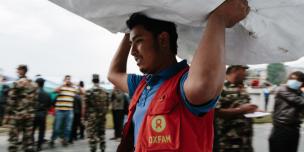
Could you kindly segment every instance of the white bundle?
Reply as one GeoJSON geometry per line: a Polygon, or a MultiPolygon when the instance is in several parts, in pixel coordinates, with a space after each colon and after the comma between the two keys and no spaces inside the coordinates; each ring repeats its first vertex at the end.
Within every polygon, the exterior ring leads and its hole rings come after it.
{"type": "MultiPolygon", "coordinates": [[[[227,30],[226,39],[226,64],[251,64],[270,63],[288,61],[294,60],[304,56],[304,17],[301,16],[304,14],[304,0],[249,0],[249,4],[251,11],[247,18],[232,28],[227,30]]],[[[177,25],[179,37],[178,42],[178,56],[185,59],[191,60],[193,53],[196,48],[207,20],[207,15],[224,1],[224,0],[140,0],[50,0],[58,5],[79,15],[107,29],[112,32],[126,32],[127,28],[125,22],[133,12],[141,12],[153,18],[175,22],[177,25]]]]}

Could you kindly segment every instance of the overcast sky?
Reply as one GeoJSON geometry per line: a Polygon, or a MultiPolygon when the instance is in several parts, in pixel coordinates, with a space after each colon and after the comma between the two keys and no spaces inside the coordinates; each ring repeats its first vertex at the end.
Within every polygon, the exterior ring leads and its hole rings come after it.
{"type": "MultiPolygon", "coordinates": [[[[113,34],[104,29],[61,8],[46,0],[0,0],[0,67],[3,73],[11,75],[15,75],[16,68],[18,64],[27,64],[29,67],[29,75],[33,76],[37,74],[41,74],[57,81],[61,81],[64,74],[70,74],[76,79],[89,80],[92,73],[98,73],[105,78],[112,57],[123,35],[121,34],[113,34]]],[[[139,73],[135,64],[129,64],[134,66],[128,67],[129,72],[139,73]]]]}
{"type": "MultiPolygon", "coordinates": [[[[44,76],[56,81],[61,81],[64,75],[69,74],[73,76],[75,80],[82,80],[89,81],[92,73],[99,73],[103,79],[105,79],[111,59],[123,35],[121,34],[113,34],[102,28],[84,19],[69,12],[46,0],[0,0],[0,67],[3,73],[11,75],[15,75],[15,70],[18,64],[27,64],[29,67],[29,75],[33,76],[40,73],[44,76]]],[[[132,73],[139,73],[135,63],[131,57],[128,67],[128,71],[132,73]]],[[[303,66],[304,59],[291,64],[303,66]]]]}

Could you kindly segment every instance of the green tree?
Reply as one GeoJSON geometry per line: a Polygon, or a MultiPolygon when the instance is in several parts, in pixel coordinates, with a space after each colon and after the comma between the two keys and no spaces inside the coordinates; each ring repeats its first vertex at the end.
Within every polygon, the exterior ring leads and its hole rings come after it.
{"type": "Polygon", "coordinates": [[[267,81],[271,82],[273,84],[279,85],[284,81],[285,81],[287,74],[286,69],[284,64],[280,63],[272,63],[267,66],[267,81]]]}

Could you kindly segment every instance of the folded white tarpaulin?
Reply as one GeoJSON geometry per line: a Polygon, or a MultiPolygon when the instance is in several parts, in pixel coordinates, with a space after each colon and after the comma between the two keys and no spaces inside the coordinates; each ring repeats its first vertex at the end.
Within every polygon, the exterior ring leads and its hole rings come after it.
{"type": "MultiPolygon", "coordinates": [[[[304,56],[304,0],[249,0],[251,11],[244,21],[230,29],[227,29],[226,40],[226,64],[251,64],[268,63],[288,61],[294,60],[304,56]]],[[[207,15],[225,0],[50,0],[58,5],[79,15],[107,29],[112,32],[123,32],[127,31],[125,22],[132,13],[137,12],[142,12],[150,17],[165,20],[172,21],[177,24],[179,37],[178,43],[179,47],[178,52],[179,57],[186,59],[191,60],[193,53],[196,48],[204,26],[206,25],[207,15]]]]}

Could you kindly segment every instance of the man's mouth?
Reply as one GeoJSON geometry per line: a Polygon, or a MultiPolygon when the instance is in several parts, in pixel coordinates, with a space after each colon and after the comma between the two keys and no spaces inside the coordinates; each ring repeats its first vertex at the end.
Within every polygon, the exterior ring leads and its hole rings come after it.
{"type": "Polygon", "coordinates": [[[140,64],[142,60],[139,58],[135,58],[135,60],[138,66],[140,64]]]}

